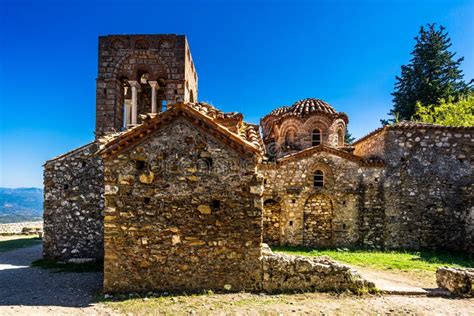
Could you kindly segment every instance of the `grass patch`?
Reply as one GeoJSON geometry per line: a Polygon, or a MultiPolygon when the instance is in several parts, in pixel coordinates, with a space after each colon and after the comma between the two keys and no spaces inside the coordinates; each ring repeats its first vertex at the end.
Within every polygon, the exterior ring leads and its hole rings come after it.
{"type": "Polygon", "coordinates": [[[288,254],[310,256],[327,256],[339,262],[366,267],[370,267],[378,269],[408,270],[416,270],[435,271],[439,266],[462,267],[474,268],[474,260],[473,256],[462,253],[454,253],[443,251],[385,251],[361,249],[342,250],[338,249],[311,249],[300,247],[275,247],[274,251],[288,254]]]}
{"type": "Polygon", "coordinates": [[[46,259],[39,259],[31,263],[31,266],[46,269],[50,269],[54,272],[70,272],[77,273],[98,272],[103,272],[103,262],[96,262],[74,263],[69,263],[58,261],[46,259]]]}
{"type": "Polygon", "coordinates": [[[38,236],[18,236],[18,238],[2,240],[0,240],[0,252],[4,252],[12,250],[31,246],[39,244],[42,242],[42,239],[37,237],[38,236]]]}

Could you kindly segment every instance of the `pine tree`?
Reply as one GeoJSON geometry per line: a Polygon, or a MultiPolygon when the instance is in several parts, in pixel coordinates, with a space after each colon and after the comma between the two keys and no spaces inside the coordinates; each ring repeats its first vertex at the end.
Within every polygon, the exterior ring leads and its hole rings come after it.
{"type": "Polygon", "coordinates": [[[346,127],[345,136],[345,143],[348,144],[353,144],[351,143],[355,140],[355,136],[354,138],[350,132],[349,132],[347,128],[346,127]]]}
{"type": "Polygon", "coordinates": [[[441,99],[457,98],[472,91],[472,79],[468,84],[463,79],[463,74],[461,69],[459,68],[464,58],[453,59],[456,53],[448,51],[452,44],[447,32],[443,26],[437,28],[435,24],[428,24],[427,27],[421,26],[419,34],[415,39],[416,43],[415,47],[411,54],[412,58],[409,64],[401,66],[401,75],[396,77],[395,90],[392,94],[394,107],[388,114],[393,118],[389,120],[381,120],[385,125],[396,120],[409,120],[416,119],[416,105],[418,101],[423,105],[438,105],[441,99]]]}

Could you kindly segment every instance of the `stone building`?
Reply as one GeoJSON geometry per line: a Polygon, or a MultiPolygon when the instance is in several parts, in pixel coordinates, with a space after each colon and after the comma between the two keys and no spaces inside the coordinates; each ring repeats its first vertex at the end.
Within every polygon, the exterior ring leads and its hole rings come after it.
{"type": "Polygon", "coordinates": [[[260,126],[246,123],[239,112],[223,112],[208,104],[198,101],[197,74],[186,38],[178,35],[123,35],[99,37],[99,74],[97,79],[96,138],[91,143],[46,162],[45,167],[44,254],[46,258],[68,260],[77,258],[104,259],[104,288],[108,291],[143,291],[151,289],[187,290],[210,289],[255,290],[353,288],[367,285],[353,278],[349,269],[327,261],[289,258],[262,250],[262,241],[272,245],[299,245],[311,247],[370,247],[374,248],[443,249],[474,252],[474,221],[472,161],[474,127],[449,127],[406,122],[378,129],[349,145],[344,139],[349,117],[322,100],[310,98],[274,110],[261,119],[260,126]]]}

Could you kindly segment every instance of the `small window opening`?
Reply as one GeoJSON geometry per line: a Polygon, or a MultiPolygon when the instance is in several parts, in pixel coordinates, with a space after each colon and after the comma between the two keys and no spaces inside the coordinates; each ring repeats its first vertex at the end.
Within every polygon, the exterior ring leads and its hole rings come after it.
{"type": "Polygon", "coordinates": [[[346,229],[346,224],[343,224],[342,227],[344,229],[346,229]]]}
{"type": "Polygon", "coordinates": [[[267,179],[263,179],[265,180],[263,182],[265,186],[267,183],[267,179]]]}
{"type": "Polygon", "coordinates": [[[63,190],[68,190],[69,186],[68,184],[64,184],[63,188],[65,189],[63,190]]]}
{"type": "Polygon", "coordinates": [[[293,199],[290,201],[294,204],[296,201],[297,200],[293,199]]]}
{"type": "Polygon", "coordinates": [[[346,205],[346,201],[345,200],[341,202],[343,203],[341,204],[346,205]]]}
{"type": "Polygon", "coordinates": [[[289,226],[293,226],[293,221],[289,221],[289,226]]]}
{"type": "Polygon", "coordinates": [[[211,208],[212,210],[216,210],[220,209],[221,204],[220,200],[212,200],[211,204],[211,208]]]}
{"type": "Polygon", "coordinates": [[[143,170],[145,167],[145,161],[138,160],[137,162],[136,160],[136,169],[139,170],[143,170]]]}
{"type": "Polygon", "coordinates": [[[144,199],[144,203],[147,204],[149,204],[151,200],[149,197],[145,197],[144,199]]]}
{"type": "Polygon", "coordinates": [[[344,144],[344,134],[342,129],[339,129],[338,132],[338,144],[339,146],[343,146],[344,144]]]}
{"type": "Polygon", "coordinates": [[[312,146],[317,146],[321,144],[321,131],[318,129],[314,129],[312,132],[312,146]]]}
{"type": "Polygon", "coordinates": [[[105,87],[103,90],[103,94],[107,94],[107,89],[105,87]]]}
{"type": "Polygon", "coordinates": [[[313,184],[315,188],[320,188],[324,186],[324,175],[322,171],[321,170],[317,170],[314,174],[313,179],[313,184]]]}

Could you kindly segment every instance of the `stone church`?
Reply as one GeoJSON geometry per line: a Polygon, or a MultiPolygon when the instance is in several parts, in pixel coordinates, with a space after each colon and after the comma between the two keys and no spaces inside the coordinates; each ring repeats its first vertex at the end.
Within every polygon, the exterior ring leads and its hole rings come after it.
{"type": "Polygon", "coordinates": [[[186,37],[179,35],[116,35],[100,37],[96,100],[96,128],[94,141],[46,162],[44,166],[44,257],[62,260],[77,258],[104,259],[104,289],[112,291],[151,289],[190,289],[209,288],[257,289],[262,281],[262,242],[272,245],[296,245],[312,247],[354,247],[422,249],[444,249],[474,253],[473,161],[474,127],[450,127],[410,122],[404,122],[380,128],[348,145],[344,139],[349,117],[324,101],[314,98],[302,99],[291,105],[278,107],[262,118],[259,125],[247,123],[239,112],[224,112],[209,104],[198,101],[198,77],[186,37]]]}

